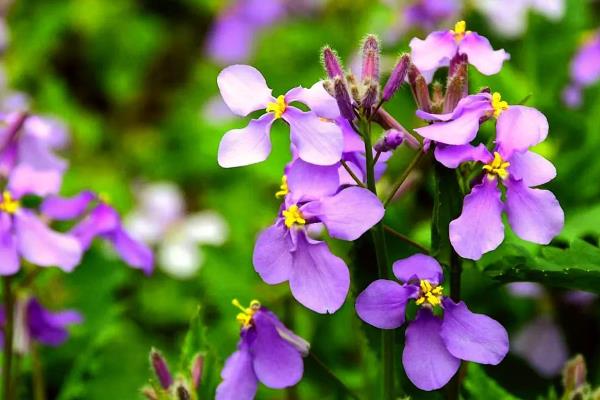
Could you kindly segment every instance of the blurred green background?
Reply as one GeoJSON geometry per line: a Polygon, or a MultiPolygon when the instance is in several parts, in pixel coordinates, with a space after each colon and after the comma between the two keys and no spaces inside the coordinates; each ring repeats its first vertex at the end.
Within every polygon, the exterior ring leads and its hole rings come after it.
{"type": "MultiPolygon", "coordinates": [[[[272,134],[274,152],[267,162],[229,171],[216,164],[217,145],[225,130],[244,126],[244,120],[223,118],[216,107],[209,108],[217,93],[216,76],[223,66],[211,59],[204,50],[208,32],[227,4],[216,0],[16,0],[7,10],[9,41],[3,58],[9,87],[29,95],[33,112],[60,118],[68,127],[73,139],[66,156],[71,161],[62,192],[68,196],[88,187],[109,194],[117,208],[125,215],[135,204],[134,182],[173,181],[183,189],[189,211],[209,209],[219,211],[228,222],[231,235],[223,247],[205,247],[206,261],[196,277],[177,281],[158,270],[151,278],[127,267],[97,244],[74,273],[68,275],[55,270],[44,271],[35,288],[49,308],[75,307],[85,315],[85,323],[72,329],[72,337],[63,347],[42,349],[49,399],[141,399],[140,389],[151,377],[147,356],[151,346],[161,348],[174,367],[190,320],[199,306],[209,348],[217,361],[208,365],[216,377],[221,362],[234,350],[239,331],[230,299],[239,298],[244,304],[257,297],[311,343],[313,351],[348,385],[370,399],[378,365],[364,329],[353,312],[353,292],[342,309],[333,316],[321,316],[307,310],[290,299],[287,285],[269,286],[260,281],[250,262],[256,233],[271,223],[280,205],[273,195],[289,157],[287,128],[278,123],[272,134]]],[[[556,163],[559,175],[550,185],[566,212],[566,230],[557,240],[558,247],[579,236],[597,247],[600,230],[600,123],[600,86],[588,88],[582,108],[572,111],[563,106],[560,93],[568,82],[568,65],[584,33],[598,26],[600,4],[579,0],[568,0],[565,16],[558,22],[531,13],[525,36],[509,40],[493,35],[485,19],[469,7],[463,12],[471,29],[489,37],[495,48],[505,48],[512,56],[499,75],[487,78],[471,71],[471,88],[489,86],[513,104],[532,94],[527,104],[543,110],[550,122],[550,137],[539,151],[556,163]]],[[[350,64],[361,38],[368,32],[384,33],[395,22],[389,5],[364,0],[327,1],[290,15],[257,32],[248,62],[261,70],[276,95],[298,85],[308,87],[323,77],[318,50],[328,43],[350,64]]],[[[466,264],[464,293],[473,311],[486,312],[503,323],[512,334],[535,315],[548,309],[565,331],[570,354],[583,353],[590,368],[590,381],[600,382],[600,311],[597,300],[592,307],[573,307],[559,302],[563,287],[548,287],[552,294],[546,302],[511,297],[502,284],[479,271],[490,258],[480,265],[466,264]]],[[[388,224],[428,244],[432,199],[431,182],[425,171],[415,188],[398,201],[386,218],[388,224]]],[[[551,386],[560,391],[560,379],[542,379],[523,360],[511,355],[499,367],[485,368],[487,374],[517,397],[531,399],[548,394],[551,386]]],[[[315,365],[307,361],[305,377],[297,388],[284,392],[260,388],[259,399],[326,399],[343,398],[315,365]]],[[[387,107],[406,127],[418,126],[409,90],[405,87],[387,107]]],[[[388,68],[413,35],[425,36],[415,29],[396,43],[383,43],[388,68]]],[[[382,184],[391,183],[411,155],[408,149],[399,149],[382,184]]],[[[510,236],[494,258],[515,247],[537,250],[510,236]]],[[[417,398],[442,398],[440,394],[418,393],[403,377],[403,388],[417,398]]],[[[413,253],[412,249],[392,239],[390,244],[396,257],[413,253]]],[[[481,370],[472,368],[478,380],[470,385],[493,384],[481,370]]],[[[334,243],[333,250],[344,257],[350,249],[349,244],[334,243]]],[[[28,385],[23,385],[23,398],[30,396],[28,385]]],[[[217,381],[203,383],[213,389],[217,381]]]]}

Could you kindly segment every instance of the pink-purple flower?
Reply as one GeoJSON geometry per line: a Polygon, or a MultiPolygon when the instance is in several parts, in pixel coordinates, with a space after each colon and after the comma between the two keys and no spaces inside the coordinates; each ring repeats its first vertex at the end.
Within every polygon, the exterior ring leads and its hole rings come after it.
{"type": "Polygon", "coordinates": [[[334,313],[344,302],[349,289],[350,279],[348,268],[342,259],[332,254],[325,242],[314,239],[311,235],[317,235],[324,226],[331,237],[344,240],[355,240],[379,221],[384,216],[384,209],[378,198],[368,190],[355,186],[340,190],[340,183],[337,165],[326,167],[309,164],[301,160],[296,160],[290,166],[280,194],[286,198],[274,225],[263,231],[259,236],[255,246],[253,258],[254,267],[264,281],[269,284],[276,284],[289,281],[291,291],[296,300],[311,310],[321,313],[334,313]]]}
{"type": "Polygon", "coordinates": [[[582,90],[600,80],[600,32],[597,32],[586,41],[581,47],[573,59],[570,67],[571,83],[563,93],[563,99],[568,106],[575,107],[580,105],[582,101],[582,90]]]}
{"type": "Polygon", "coordinates": [[[421,254],[417,254],[410,257],[396,261],[393,266],[394,275],[401,283],[390,280],[380,279],[370,284],[356,299],[356,311],[362,320],[380,329],[396,329],[405,323],[406,304],[413,300],[419,308],[415,319],[409,322],[406,332],[406,341],[402,357],[402,362],[408,378],[420,389],[429,391],[443,387],[458,370],[462,360],[495,365],[501,362],[509,350],[508,334],[501,324],[489,317],[471,312],[462,300],[457,303],[444,295],[442,268],[434,258],[421,254]],[[442,318],[437,311],[438,307],[443,314],[442,318]]]}
{"type": "MultiPolygon", "coordinates": [[[[340,160],[343,148],[343,140],[340,128],[324,114],[313,111],[304,112],[290,104],[294,102],[300,102],[310,106],[313,99],[313,91],[299,87],[293,88],[285,94],[275,98],[261,73],[253,67],[245,65],[234,65],[226,68],[218,75],[217,82],[223,99],[233,113],[244,117],[257,110],[264,110],[265,114],[257,119],[252,119],[246,128],[231,130],[224,135],[219,146],[218,161],[222,167],[233,167],[247,165],[264,161],[271,152],[270,132],[272,124],[278,119],[282,119],[289,124],[292,147],[303,161],[318,165],[332,165],[340,160]]],[[[337,107],[324,111],[328,114],[339,114],[337,107]]],[[[322,94],[326,92],[321,88],[322,94]]]]}
{"type": "Polygon", "coordinates": [[[280,389],[292,386],[298,383],[303,375],[304,366],[302,357],[307,355],[309,351],[309,343],[295,334],[281,323],[276,315],[263,306],[256,300],[252,301],[249,307],[242,307],[236,299],[233,304],[242,309],[237,318],[241,325],[240,339],[236,351],[227,359],[221,374],[223,381],[217,389],[216,400],[252,400],[255,395],[259,381],[269,388],[280,389]]]}

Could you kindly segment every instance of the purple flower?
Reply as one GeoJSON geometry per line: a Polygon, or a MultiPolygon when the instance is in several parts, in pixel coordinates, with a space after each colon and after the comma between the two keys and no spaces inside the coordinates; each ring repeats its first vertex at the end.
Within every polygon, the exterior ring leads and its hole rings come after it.
{"type": "Polygon", "coordinates": [[[581,93],[582,89],[595,83],[600,79],[600,33],[595,33],[590,39],[586,41],[575,56],[571,63],[570,72],[572,82],[563,93],[563,99],[568,106],[575,107],[580,106],[582,94],[581,93]]]}
{"type": "Polygon", "coordinates": [[[428,391],[438,389],[445,385],[457,371],[462,360],[495,365],[502,361],[509,349],[508,333],[498,322],[487,316],[471,312],[463,302],[456,303],[443,295],[442,279],[443,273],[441,266],[434,258],[421,254],[417,254],[410,257],[396,261],[393,266],[394,275],[401,283],[389,280],[378,280],[370,284],[356,299],[356,311],[362,320],[381,329],[394,329],[400,327],[405,321],[405,309],[408,302],[413,299],[419,308],[415,320],[411,321],[406,330],[406,342],[403,352],[402,360],[407,376],[418,388],[428,391]],[[433,313],[437,306],[444,312],[441,318],[433,313]]]}
{"type": "MultiPolygon", "coordinates": [[[[339,161],[343,148],[343,140],[340,128],[334,123],[321,117],[328,118],[314,111],[304,112],[289,104],[296,101],[310,105],[318,88],[314,86],[313,90],[297,87],[275,98],[271,94],[272,90],[267,87],[265,79],[256,68],[245,65],[234,65],[224,69],[218,76],[217,81],[222,97],[232,112],[243,117],[254,111],[262,109],[267,112],[259,118],[251,120],[247,127],[228,131],[221,141],[218,154],[218,163],[225,168],[247,165],[264,161],[271,152],[270,130],[274,121],[281,118],[290,125],[291,142],[301,159],[316,165],[332,165],[339,161]]],[[[328,102],[330,97],[321,86],[321,99],[328,102]]],[[[336,107],[329,110],[328,114],[340,114],[336,107]]],[[[320,99],[316,106],[321,105],[320,99]]]]}
{"type": "Polygon", "coordinates": [[[437,26],[442,22],[450,19],[458,14],[461,8],[461,2],[458,0],[418,0],[404,9],[405,23],[410,26],[416,26],[421,27],[427,30],[431,30],[437,26]]]}
{"type": "Polygon", "coordinates": [[[285,196],[285,200],[275,224],[262,232],[257,239],[253,256],[254,267],[264,281],[269,284],[277,284],[288,281],[293,295],[301,304],[318,313],[333,313],[344,303],[349,287],[350,280],[348,268],[342,259],[332,254],[326,243],[312,238],[311,234],[325,227],[331,237],[344,240],[355,240],[379,221],[384,216],[384,209],[377,197],[368,190],[356,186],[339,190],[340,184],[337,165],[326,167],[312,165],[300,160],[295,160],[290,167],[280,194],[285,196]]]}
{"type": "Polygon", "coordinates": [[[132,238],[123,227],[118,212],[99,196],[91,191],[84,191],[71,198],[64,198],[57,196],[50,196],[43,201],[41,208],[42,213],[51,218],[58,220],[69,220],[84,216],[70,232],[78,241],[83,249],[89,249],[94,238],[98,236],[110,242],[122,259],[132,267],[142,269],[147,275],[152,272],[154,263],[152,251],[144,244],[132,238]]]}
{"type": "Polygon", "coordinates": [[[497,121],[496,132],[496,146],[493,154],[482,144],[475,147],[471,145],[451,146],[438,145],[435,150],[435,158],[448,168],[455,168],[464,161],[482,161],[484,174],[480,181],[465,198],[461,216],[450,223],[450,240],[455,250],[461,257],[477,260],[485,253],[497,248],[504,239],[504,229],[501,213],[505,211],[513,231],[522,239],[539,244],[547,244],[561,231],[564,224],[564,214],[556,198],[550,191],[532,188],[548,182],[555,177],[556,171],[551,162],[528,149],[544,140],[548,133],[548,123],[544,115],[535,109],[521,106],[512,106],[501,113],[497,121]],[[502,195],[501,186],[506,189],[505,201],[501,201],[502,195]]]}
{"type": "MultiPolygon", "coordinates": [[[[14,347],[17,352],[21,354],[25,354],[29,351],[32,340],[50,346],[58,346],[68,339],[68,335],[67,327],[72,324],[77,324],[82,322],[82,317],[77,311],[70,310],[54,313],[46,310],[35,297],[30,298],[17,300],[15,307],[15,328],[14,347]]],[[[5,311],[3,306],[0,315],[0,325],[4,326],[5,322],[5,311]]],[[[2,345],[4,344],[4,334],[0,333],[2,345]]]]}
{"type": "Polygon", "coordinates": [[[504,50],[493,50],[488,40],[475,32],[467,31],[465,21],[458,21],[453,30],[431,32],[424,41],[415,37],[410,41],[412,63],[426,76],[431,76],[440,67],[447,66],[452,58],[458,54],[463,54],[467,55],[469,63],[484,75],[492,75],[499,72],[504,61],[510,58],[504,50]]]}
{"type": "Polygon", "coordinates": [[[237,315],[237,319],[242,326],[237,351],[228,358],[221,373],[223,381],[217,388],[216,400],[252,400],[255,395],[259,381],[269,388],[278,389],[289,387],[298,383],[303,376],[303,362],[302,357],[309,353],[309,344],[284,326],[274,314],[255,300],[246,308],[242,307],[236,299],[232,302],[243,311],[237,315]]]}

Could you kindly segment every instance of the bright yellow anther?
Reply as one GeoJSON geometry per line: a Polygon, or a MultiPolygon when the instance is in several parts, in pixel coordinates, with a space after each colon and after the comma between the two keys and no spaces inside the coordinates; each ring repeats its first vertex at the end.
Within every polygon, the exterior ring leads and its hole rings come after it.
{"type": "Polygon", "coordinates": [[[286,196],[289,192],[289,190],[287,180],[287,176],[285,175],[283,175],[281,181],[280,190],[275,193],[275,197],[277,198],[281,198],[286,196]]]}
{"type": "Polygon", "coordinates": [[[441,302],[443,291],[443,286],[434,286],[427,280],[420,280],[420,294],[415,303],[418,305],[428,304],[434,307],[441,304],[441,302]]]}
{"type": "Polygon", "coordinates": [[[466,21],[462,20],[456,23],[453,30],[451,30],[454,36],[456,42],[460,42],[464,37],[466,33],[470,33],[466,29],[466,21]]]}
{"type": "Polygon", "coordinates": [[[492,96],[492,100],[493,114],[496,119],[500,116],[501,113],[509,107],[507,102],[501,100],[501,94],[497,92],[494,92],[492,96]]]}
{"type": "Polygon", "coordinates": [[[502,179],[506,179],[510,173],[506,170],[510,166],[510,162],[504,161],[501,156],[498,152],[494,152],[494,159],[490,163],[483,166],[483,170],[488,171],[488,177],[492,179],[496,176],[498,176],[502,179]]]}
{"type": "Polygon", "coordinates": [[[237,299],[233,299],[232,304],[236,307],[243,311],[237,314],[236,319],[243,327],[248,328],[252,323],[252,319],[255,313],[260,309],[261,305],[258,300],[252,300],[249,307],[243,307],[237,299]]]}
{"type": "Polygon", "coordinates": [[[287,107],[287,105],[285,101],[285,96],[281,95],[277,97],[276,102],[269,102],[267,105],[266,112],[274,112],[275,116],[275,120],[281,118],[287,107]]]}
{"type": "Polygon", "coordinates": [[[12,197],[11,193],[8,191],[4,191],[2,195],[2,199],[0,203],[0,210],[9,214],[14,214],[20,207],[20,203],[18,200],[14,200],[12,197]]]}
{"type": "Polygon", "coordinates": [[[291,205],[288,209],[283,211],[284,220],[286,227],[291,228],[295,224],[302,225],[306,224],[306,220],[304,218],[297,205],[291,205]]]}

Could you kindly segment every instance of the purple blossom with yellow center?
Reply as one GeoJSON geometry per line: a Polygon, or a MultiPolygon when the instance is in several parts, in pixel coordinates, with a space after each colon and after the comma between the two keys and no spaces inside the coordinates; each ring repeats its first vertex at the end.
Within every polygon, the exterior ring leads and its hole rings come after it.
{"type": "MultiPolygon", "coordinates": [[[[219,74],[217,81],[222,97],[227,105],[235,115],[245,116],[257,110],[264,110],[265,114],[258,118],[251,120],[246,128],[230,130],[223,137],[219,146],[218,161],[222,167],[233,167],[247,165],[264,161],[271,152],[270,129],[275,120],[281,119],[289,124],[292,147],[303,161],[318,165],[332,165],[340,160],[344,145],[341,129],[324,114],[340,114],[336,107],[318,114],[314,111],[305,112],[291,105],[294,102],[301,102],[311,107],[314,91],[300,87],[293,88],[285,94],[275,98],[261,73],[253,67],[246,65],[234,65],[226,68],[219,74]]],[[[322,93],[326,94],[322,88],[322,93]]]]}
{"type": "Polygon", "coordinates": [[[327,244],[312,237],[325,227],[331,237],[344,240],[355,240],[378,222],[384,216],[384,209],[378,198],[368,190],[357,186],[340,189],[340,181],[337,165],[324,167],[312,165],[298,159],[289,167],[284,184],[278,194],[286,197],[274,225],[263,231],[259,236],[255,245],[253,260],[254,267],[264,281],[269,284],[277,284],[288,281],[293,295],[301,304],[318,313],[334,313],[344,302],[349,289],[350,280],[348,268],[343,260],[331,253],[327,244]]]}
{"type": "Polygon", "coordinates": [[[90,191],[84,191],[73,197],[67,198],[56,196],[48,196],[42,204],[41,210],[44,215],[57,220],[71,220],[81,218],[79,222],[71,229],[70,234],[76,238],[82,248],[87,250],[97,236],[110,242],[118,254],[129,266],[143,270],[146,275],[151,274],[154,266],[154,258],[151,249],[140,241],[136,240],[124,229],[118,212],[108,203],[104,197],[90,191]]]}
{"type": "Polygon", "coordinates": [[[462,300],[457,303],[444,295],[444,290],[442,286],[443,274],[441,266],[434,258],[421,254],[417,254],[410,257],[396,261],[393,266],[394,275],[400,282],[382,279],[374,281],[356,298],[356,310],[361,320],[381,329],[396,329],[405,323],[406,304],[413,299],[419,308],[415,319],[409,322],[406,332],[406,341],[402,357],[402,362],[408,378],[420,389],[428,391],[442,388],[459,369],[462,360],[495,365],[501,362],[509,350],[508,334],[501,324],[487,316],[471,312],[462,300]]]}
{"type": "Polygon", "coordinates": [[[437,31],[430,33],[425,40],[413,38],[409,44],[411,48],[411,60],[424,76],[432,77],[434,72],[439,68],[449,65],[450,61],[457,55],[466,55],[469,63],[484,75],[492,75],[498,73],[501,69],[504,61],[511,57],[503,50],[494,50],[487,38],[480,36],[477,32],[467,31],[465,21],[458,21],[453,30],[437,31]]]}
{"type": "Polygon", "coordinates": [[[528,149],[546,139],[548,132],[548,123],[544,115],[535,109],[521,106],[511,106],[499,115],[496,126],[495,150],[491,152],[482,144],[475,146],[468,144],[454,146],[436,145],[435,158],[448,168],[456,168],[463,162],[477,161],[483,163],[482,176],[479,181],[465,198],[461,215],[450,223],[450,240],[455,250],[461,257],[476,260],[484,254],[498,247],[504,239],[504,227],[501,213],[506,212],[509,223],[516,235],[525,240],[540,244],[547,244],[561,231],[564,224],[564,213],[556,198],[550,191],[534,188],[552,180],[556,175],[556,170],[550,161],[528,149]],[[502,200],[503,194],[501,187],[505,189],[504,201],[502,200]]]}
{"type": "Polygon", "coordinates": [[[236,317],[241,326],[240,337],[236,351],[226,360],[221,376],[223,380],[217,389],[216,400],[253,400],[259,381],[269,388],[280,389],[295,385],[302,379],[304,367],[302,357],[307,355],[310,347],[309,343],[288,329],[272,312],[255,300],[251,302],[249,307],[244,307],[236,299],[232,303],[242,311],[236,317]]]}

